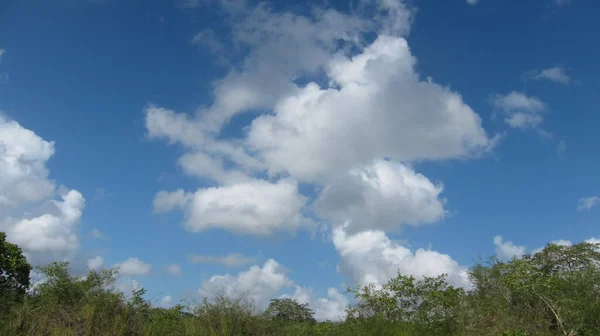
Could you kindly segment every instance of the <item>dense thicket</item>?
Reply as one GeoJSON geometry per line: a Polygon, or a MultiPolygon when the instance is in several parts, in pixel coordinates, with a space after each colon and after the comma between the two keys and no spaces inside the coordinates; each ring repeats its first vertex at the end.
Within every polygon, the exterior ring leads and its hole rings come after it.
{"type": "Polygon", "coordinates": [[[317,323],[309,306],[290,299],[274,299],[266,311],[259,313],[245,297],[232,298],[218,293],[194,305],[178,305],[169,309],[154,307],[143,298],[144,289],[136,289],[128,300],[114,288],[116,274],[114,270],[90,271],[84,278],[69,275],[67,263],[54,263],[38,269],[47,281],[28,290],[30,269],[17,246],[9,245],[0,234],[0,335],[250,335],[546,335],[560,335],[567,336],[600,335],[600,254],[596,245],[585,243],[569,246],[549,245],[541,252],[504,262],[493,258],[476,264],[469,272],[473,287],[468,289],[451,287],[443,277],[417,279],[400,274],[383,286],[367,285],[349,289],[356,301],[348,309],[345,321],[317,323]]]}

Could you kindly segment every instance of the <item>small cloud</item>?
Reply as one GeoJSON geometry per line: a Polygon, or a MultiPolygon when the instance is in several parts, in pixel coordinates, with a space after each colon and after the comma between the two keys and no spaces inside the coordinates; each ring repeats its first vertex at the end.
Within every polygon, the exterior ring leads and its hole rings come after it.
{"type": "Polygon", "coordinates": [[[467,2],[466,0],[467,4],[472,5],[474,5],[478,4],[478,0],[467,0],[467,2]]]}
{"type": "Polygon", "coordinates": [[[496,254],[499,258],[504,259],[510,259],[514,257],[520,257],[525,254],[526,248],[523,246],[519,246],[515,245],[512,241],[503,241],[503,237],[499,235],[494,237],[493,241],[496,248],[496,254]]]}
{"type": "Polygon", "coordinates": [[[4,49],[0,49],[0,62],[2,58],[5,53],[6,50],[4,49]]]}
{"type": "Polygon", "coordinates": [[[172,302],[173,300],[171,296],[167,295],[163,297],[160,302],[160,307],[165,308],[169,308],[172,306],[172,302]]]}
{"type": "Polygon", "coordinates": [[[176,276],[178,277],[182,275],[182,270],[181,265],[177,264],[168,264],[170,265],[166,265],[164,269],[167,274],[172,276],[176,276]]]}
{"type": "Polygon", "coordinates": [[[147,264],[137,258],[130,258],[120,264],[115,265],[119,268],[119,273],[123,275],[140,275],[138,276],[146,275],[149,273],[152,267],[150,264],[147,264]]]}
{"type": "Polygon", "coordinates": [[[91,231],[90,235],[92,238],[97,239],[105,239],[107,238],[106,235],[105,235],[96,228],[95,228],[91,231]]]}
{"type": "Polygon", "coordinates": [[[232,268],[239,267],[256,262],[256,258],[252,257],[245,256],[241,254],[237,253],[233,253],[225,256],[214,256],[196,255],[192,255],[188,256],[188,260],[192,263],[197,264],[214,264],[232,268]]]}
{"type": "Polygon", "coordinates": [[[104,262],[103,258],[99,256],[95,256],[97,257],[92,258],[87,261],[87,265],[89,269],[94,270],[98,270],[103,266],[104,262]]]}
{"type": "Polygon", "coordinates": [[[565,155],[566,152],[568,148],[565,141],[563,140],[561,140],[558,145],[556,150],[557,154],[559,157],[564,159],[565,155]]]}
{"type": "Polygon", "coordinates": [[[548,69],[538,70],[532,70],[525,73],[525,77],[529,79],[536,80],[549,80],[556,83],[563,84],[567,85],[573,82],[572,78],[567,74],[565,69],[561,67],[553,67],[548,69]]]}
{"type": "Polygon", "coordinates": [[[594,207],[600,205],[600,197],[598,196],[592,196],[588,197],[584,197],[580,198],[578,204],[577,209],[581,211],[585,210],[589,210],[594,207]]]}
{"type": "Polygon", "coordinates": [[[543,120],[541,113],[545,110],[546,106],[539,98],[532,96],[528,96],[523,93],[513,91],[505,95],[497,94],[493,94],[490,99],[491,104],[495,107],[504,111],[506,115],[505,120],[506,123],[513,128],[527,129],[528,128],[537,128],[543,120]]]}

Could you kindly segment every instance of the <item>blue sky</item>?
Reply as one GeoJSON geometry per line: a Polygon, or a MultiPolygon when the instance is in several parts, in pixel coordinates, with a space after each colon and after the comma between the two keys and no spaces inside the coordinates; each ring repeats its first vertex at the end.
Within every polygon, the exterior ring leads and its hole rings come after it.
{"type": "Polygon", "coordinates": [[[383,283],[398,270],[417,276],[447,273],[454,284],[468,287],[464,272],[477,255],[507,257],[529,252],[551,241],[578,242],[600,236],[597,225],[600,214],[600,171],[597,97],[600,50],[595,20],[596,2],[583,0],[502,2],[498,0],[462,1],[388,1],[322,2],[164,1],[65,0],[48,2],[38,0],[0,3],[0,163],[0,228],[26,251],[32,263],[45,263],[50,257],[69,260],[77,273],[88,267],[120,265],[124,275],[119,284],[126,291],[134,280],[146,286],[150,298],[167,306],[185,297],[207,295],[217,288],[236,293],[247,290],[260,307],[272,297],[289,294],[316,307],[318,318],[337,318],[347,301],[341,294],[347,285],[368,281],[383,283]]]}

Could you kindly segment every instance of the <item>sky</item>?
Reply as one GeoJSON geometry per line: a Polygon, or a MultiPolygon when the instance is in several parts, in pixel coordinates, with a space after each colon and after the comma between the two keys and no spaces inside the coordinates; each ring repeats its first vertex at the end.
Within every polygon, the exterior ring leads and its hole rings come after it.
{"type": "Polygon", "coordinates": [[[468,270],[481,256],[507,259],[536,251],[551,241],[564,245],[600,239],[600,165],[598,124],[600,35],[595,16],[600,4],[591,0],[502,1],[498,0],[376,0],[293,2],[283,1],[204,0],[122,1],[113,0],[1,1],[0,6],[0,230],[7,233],[8,240],[19,245],[34,266],[55,260],[68,261],[74,274],[83,275],[89,269],[120,267],[118,289],[128,293],[136,286],[144,286],[148,300],[165,307],[221,292],[251,297],[258,309],[265,308],[271,298],[290,297],[310,304],[319,320],[340,319],[351,298],[344,294],[346,287],[367,283],[382,284],[399,273],[417,277],[447,274],[449,283],[469,289],[468,270]]]}

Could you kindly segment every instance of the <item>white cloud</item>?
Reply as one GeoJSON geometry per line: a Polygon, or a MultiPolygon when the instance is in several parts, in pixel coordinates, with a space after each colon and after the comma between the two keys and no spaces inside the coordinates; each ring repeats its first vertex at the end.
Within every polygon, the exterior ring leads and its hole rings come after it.
{"type": "Polygon", "coordinates": [[[152,267],[150,264],[147,264],[137,258],[129,258],[121,263],[116,265],[119,269],[119,274],[126,275],[140,275],[138,276],[146,275],[149,273],[152,267]]]}
{"type": "Polygon", "coordinates": [[[165,266],[165,272],[169,275],[178,277],[182,275],[182,270],[181,265],[177,264],[170,264],[165,266]]]}
{"type": "Polygon", "coordinates": [[[179,160],[179,164],[188,175],[208,178],[221,184],[228,185],[248,182],[252,180],[247,174],[239,170],[231,169],[224,169],[223,157],[214,156],[201,152],[191,152],[183,155],[179,160]]]}
{"type": "MultiPolygon", "coordinates": [[[[315,8],[309,16],[275,12],[264,4],[231,14],[231,47],[245,50],[243,61],[235,65],[226,76],[214,84],[213,102],[188,115],[150,104],[145,110],[148,136],[180,144],[185,151],[178,162],[186,174],[213,182],[218,186],[194,191],[159,192],[153,206],[157,212],[182,209],[186,228],[195,232],[219,228],[242,234],[268,235],[278,231],[291,231],[310,222],[302,215],[309,210],[334,223],[350,221],[349,227],[334,232],[334,243],[342,258],[342,269],[356,281],[372,279],[383,283],[395,275],[398,268],[409,274],[434,276],[446,271],[454,284],[466,285],[466,270],[447,255],[424,249],[414,251],[390,241],[382,229],[393,229],[402,224],[417,225],[442,219],[446,214],[441,184],[411,170],[411,162],[478,157],[492,149],[497,138],[488,136],[479,117],[463,100],[460,94],[435,83],[431,78],[424,79],[415,70],[416,60],[403,36],[409,33],[413,11],[400,0],[362,1],[352,16],[329,9],[315,8]],[[234,139],[226,136],[224,129],[237,126],[229,123],[232,117],[245,112],[259,113],[250,124],[240,127],[241,134],[234,139]],[[314,207],[298,190],[298,183],[312,183],[317,191],[323,190],[314,207]],[[366,251],[356,252],[351,245],[358,240],[370,238],[373,244],[366,251]]],[[[236,283],[236,276],[221,276],[208,283],[236,283]]]]}
{"type": "Polygon", "coordinates": [[[425,276],[433,277],[444,273],[448,274],[448,282],[456,286],[469,287],[469,282],[466,268],[461,266],[449,256],[432,250],[420,249],[412,251],[408,248],[390,240],[383,231],[373,230],[365,231],[352,235],[347,234],[342,226],[334,230],[333,237],[333,243],[341,258],[339,269],[342,273],[350,277],[355,284],[364,284],[373,283],[380,286],[399,273],[406,275],[411,275],[418,278],[425,276]]]}
{"type": "Polygon", "coordinates": [[[160,307],[164,308],[168,308],[172,307],[173,300],[171,296],[167,295],[163,297],[162,298],[160,302],[160,307]]]}
{"type": "Polygon", "coordinates": [[[135,280],[128,276],[120,276],[117,280],[114,286],[116,290],[124,294],[127,299],[131,298],[134,290],[138,290],[144,288],[144,287],[139,281],[135,280]]]}
{"type": "Polygon", "coordinates": [[[247,265],[252,263],[256,261],[256,258],[247,256],[237,253],[233,253],[228,255],[222,256],[192,255],[188,256],[188,260],[192,263],[199,264],[214,264],[233,268],[247,265]]]}
{"type": "Polygon", "coordinates": [[[307,303],[314,312],[314,316],[317,321],[343,321],[347,313],[345,311],[349,304],[349,302],[347,298],[335,288],[328,288],[327,293],[327,297],[319,297],[317,298],[313,297],[312,288],[301,287],[296,285],[295,292],[291,295],[282,295],[281,298],[290,298],[295,300],[302,304],[307,303]]]}
{"type": "Polygon", "coordinates": [[[310,221],[302,216],[299,212],[304,206],[307,199],[298,193],[297,183],[291,180],[280,180],[274,184],[263,180],[254,180],[250,182],[213,188],[200,189],[192,195],[183,196],[179,190],[172,194],[161,191],[155,200],[155,210],[158,204],[160,209],[170,209],[172,204],[183,205],[180,200],[188,200],[184,206],[185,212],[185,224],[187,229],[193,232],[199,232],[214,228],[224,229],[239,234],[247,234],[263,236],[270,235],[277,231],[285,231],[292,232],[300,227],[309,225],[310,221]]]}
{"type": "Polygon", "coordinates": [[[526,250],[525,246],[519,246],[515,245],[512,241],[503,241],[502,236],[495,236],[493,240],[495,246],[496,254],[499,258],[504,259],[510,259],[514,257],[520,257],[525,254],[526,250]]]}
{"type": "MultiPolygon", "coordinates": [[[[562,246],[571,246],[573,245],[571,241],[570,240],[561,239],[559,240],[555,240],[548,243],[562,246]]],[[[540,252],[544,249],[545,246],[541,247],[540,247],[531,251],[532,256],[533,255],[540,252]]],[[[593,242],[594,238],[589,239],[591,240],[587,240],[585,241],[592,242],[593,242]]]]}
{"type": "Polygon", "coordinates": [[[54,142],[47,142],[30,130],[24,128],[16,122],[8,120],[0,115],[0,171],[4,172],[0,176],[0,205],[20,205],[25,203],[38,202],[52,196],[56,188],[54,182],[48,179],[48,171],[45,164],[54,153],[54,142]]]}
{"type": "Polygon", "coordinates": [[[330,218],[340,225],[350,220],[349,229],[372,229],[393,230],[399,228],[401,224],[418,225],[425,223],[431,223],[441,219],[445,216],[444,201],[438,197],[443,189],[441,185],[435,185],[423,175],[416,173],[405,165],[381,160],[377,160],[371,165],[359,167],[351,170],[349,174],[333,179],[321,194],[315,204],[318,214],[323,217],[330,218]]]}
{"type": "Polygon", "coordinates": [[[315,318],[320,321],[329,320],[341,320],[345,315],[345,309],[348,305],[348,299],[335,288],[328,288],[327,297],[314,298],[311,289],[298,286],[287,276],[287,272],[275,259],[268,259],[263,266],[256,265],[252,266],[247,270],[239,273],[235,276],[229,274],[212,276],[209,280],[203,282],[199,289],[199,294],[210,299],[219,292],[233,298],[244,296],[252,300],[259,310],[263,310],[268,306],[270,299],[277,297],[283,289],[294,287],[296,291],[291,295],[279,295],[279,297],[293,298],[302,303],[308,303],[315,313],[315,318]]]}
{"type": "Polygon", "coordinates": [[[6,51],[5,49],[0,49],[0,63],[2,60],[2,58],[6,51]]]}
{"type": "Polygon", "coordinates": [[[240,272],[236,277],[229,274],[212,276],[209,280],[204,281],[201,285],[198,291],[202,296],[210,298],[217,293],[223,293],[231,297],[245,296],[253,301],[256,306],[261,309],[266,308],[270,299],[275,297],[279,293],[282,288],[292,286],[293,282],[288,277],[284,268],[276,260],[268,259],[262,267],[255,265],[246,271],[240,272]]]}
{"type": "Polygon", "coordinates": [[[153,203],[153,207],[154,211],[159,213],[171,211],[184,208],[188,203],[193,195],[182,190],[183,189],[179,189],[172,192],[162,191],[158,192],[155,196],[153,203]]]}
{"type": "Polygon", "coordinates": [[[254,120],[248,135],[248,143],[268,164],[270,173],[286,172],[302,181],[311,181],[328,177],[357,164],[367,164],[378,158],[386,157],[398,161],[468,157],[488,149],[493,144],[481,126],[481,120],[462,99],[459,95],[430,81],[420,81],[414,70],[415,59],[410,53],[406,40],[390,36],[379,36],[376,41],[361,53],[350,59],[340,55],[334,56],[329,64],[327,73],[333,87],[323,89],[313,82],[281,99],[275,106],[273,115],[263,115],[254,120]]]}
{"type": "Polygon", "coordinates": [[[513,91],[505,95],[497,94],[492,95],[491,102],[493,106],[504,111],[506,115],[505,122],[514,128],[519,128],[523,129],[530,128],[535,128],[543,121],[543,117],[541,114],[546,108],[545,104],[537,97],[529,97],[522,93],[513,91]]]}
{"type": "Polygon", "coordinates": [[[478,2],[478,0],[467,0],[466,2],[470,5],[476,5],[478,2]]]}
{"type": "Polygon", "coordinates": [[[582,210],[589,210],[594,207],[600,205],[600,197],[598,196],[591,196],[589,197],[583,197],[579,199],[577,209],[581,211],[582,210]]]}
{"type": "Polygon", "coordinates": [[[567,74],[565,69],[561,67],[553,67],[548,69],[544,69],[540,71],[531,71],[531,77],[537,80],[544,79],[552,81],[561,84],[570,84],[572,81],[571,77],[567,74]]]}
{"type": "Polygon", "coordinates": [[[54,181],[50,180],[46,163],[54,153],[54,143],[46,141],[21,125],[0,115],[0,185],[0,230],[6,231],[8,240],[21,246],[31,263],[43,264],[53,260],[63,260],[72,256],[79,246],[76,226],[80,219],[86,201],[80,192],[63,187],[58,190],[54,181]]]}
{"type": "Polygon", "coordinates": [[[89,269],[97,271],[103,267],[104,261],[102,257],[101,256],[97,256],[93,258],[92,258],[87,261],[87,265],[89,269]]]}

